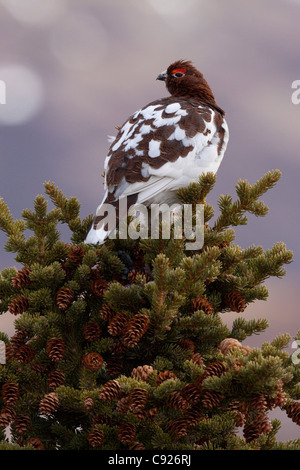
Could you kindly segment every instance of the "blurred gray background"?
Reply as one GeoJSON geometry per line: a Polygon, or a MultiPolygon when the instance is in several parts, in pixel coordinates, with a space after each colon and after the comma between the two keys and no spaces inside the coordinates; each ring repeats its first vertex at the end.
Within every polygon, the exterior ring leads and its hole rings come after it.
{"type": "MultiPolygon", "coordinates": [[[[32,208],[34,197],[43,192],[43,181],[53,180],[68,197],[75,196],[81,201],[81,217],[94,212],[103,194],[103,164],[108,148],[107,136],[116,134],[114,126],[122,124],[128,116],[150,101],[167,95],[164,84],[154,80],[174,59],[189,59],[202,71],[212,88],[218,104],[225,109],[230,131],[230,142],[218,173],[217,184],[207,201],[215,206],[219,193],[235,194],[235,185],[240,177],[253,183],[269,170],[279,168],[283,174],[278,184],[263,199],[270,207],[270,214],[264,218],[249,217],[248,227],[237,228],[236,243],[243,247],[254,244],[269,248],[277,241],[284,241],[289,249],[294,250],[294,262],[287,267],[287,275],[282,279],[271,279],[266,283],[270,294],[267,302],[255,302],[243,313],[248,318],[267,318],[270,325],[266,332],[244,342],[256,347],[286,331],[293,336],[299,328],[298,288],[299,282],[299,178],[300,106],[292,103],[292,81],[300,79],[299,42],[300,0],[226,0],[45,0],[0,0],[0,79],[7,83],[7,105],[0,105],[0,192],[15,217],[19,219],[23,208],[32,208]]],[[[299,437],[299,428],[286,418],[284,413],[274,412],[283,421],[278,439],[287,440],[299,437]]],[[[4,251],[5,236],[0,233],[0,269],[16,264],[13,255],[4,251]]],[[[0,318],[0,330],[12,335],[14,318],[8,313],[0,318]]],[[[226,314],[224,320],[230,325],[236,315],[226,314]]]]}

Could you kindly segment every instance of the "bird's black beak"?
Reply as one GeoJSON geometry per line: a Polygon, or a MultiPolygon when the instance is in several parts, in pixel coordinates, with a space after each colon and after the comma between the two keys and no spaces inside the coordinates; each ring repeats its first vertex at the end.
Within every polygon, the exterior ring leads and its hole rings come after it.
{"type": "Polygon", "coordinates": [[[158,80],[165,81],[167,77],[167,73],[166,72],[162,72],[164,73],[159,74],[156,79],[158,80]]]}

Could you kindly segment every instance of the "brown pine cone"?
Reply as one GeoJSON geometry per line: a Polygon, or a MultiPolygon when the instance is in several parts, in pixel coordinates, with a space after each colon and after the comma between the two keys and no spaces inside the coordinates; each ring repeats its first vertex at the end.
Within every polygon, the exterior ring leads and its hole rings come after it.
{"type": "Polygon", "coordinates": [[[193,353],[191,357],[191,361],[198,365],[198,366],[202,367],[204,365],[203,360],[200,354],[201,353],[193,353]]]}
{"type": "Polygon", "coordinates": [[[158,386],[166,380],[171,379],[175,379],[177,378],[174,372],[167,370],[165,371],[161,371],[156,377],[156,383],[158,386]]]}
{"type": "Polygon", "coordinates": [[[15,404],[15,403],[18,399],[19,395],[19,388],[18,384],[11,382],[7,382],[3,385],[2,390],[2,397],[5,404],[9,406],[15,404]]]}
{"type": "Polygon", "coordinates": [[[240,411],[236,410],[234,412],[233,410],[235,421],[235,426],[238,427],[243,427],[245,424],[245,416],[240,411]]]}
{"type": "Polygon", "coordinates": [[[96,341],[100,336],[102,331],[100,326],[98,323],[94,322],[89,322],[91,323],[86,324],[84,328],[84,335],[85,339],[92,342],[92,341],[96,341]]]}
{"type": "Polygon", "coordinates": [[[147,415],[147,413],[145,409],[143,408],[138,408],[136,409],[131,409],[135,417],[141,421],[146,419],[147,415]]]}
{"type": "MultiPolygon", "coordinates": [[[[5,356],[6,364],[14,358],[14,350],[10,344],[5,343],[4,348],[4,352],[3,349],[2,349],[1,353],[3,354],[3,353],[5,354],[4,358],[5,356]]],[[[1,343],[0,345],[0,350],[1,348],[1,343]]],[[[3,344],[2,347],[3,348],[3,344]]]]}
{"type": "Polygon", "coordinates": [[[107,281],[103,279],[97,279],[93,281],[92,280],[91,289],[94,295],[98,297],[102,297],[107,289],[109,288],[109,285],[107,281]]]}
{"type": "Polygon", "coordinates": [[[148,399],[148,391],[142,388],[136,387],[131,391],[129,395],[130,405],[131,410],[135,413],[138,413],[144,410],[145,407],[148,399]]]}
{"type": "Polygon", "coordinates": [[[200,422],[203,417],[202,413],[197,407],[192,408],[188,409],[186,413],[185,414],[185,418],[188,425],[189,426],[194,426],[199,422],[200,422]]]}
{"type": "Polygon", "coordinates": [[[220,377],[226,370],[226,368],[224,364],[220,362],[216,361],[209,364],[205,369],[204,373],[198,377],[196,381],[196,385],[201,388],[202,386],[202,382],[207,378],[211,376],[215,376],[220,377]]]}
{"type": "Polygon", "coordinates": [[[134,284],[136,281],[138,275],[142,275],[145,278],[146,282],[149,282],[150,278],[149,274],[144,272],[143,270],[136,269],[132,269],[129,273],[127,277],[127,279],[130,284],[134,284]]]}
{"type": "Polygon", "coordinates": [[[120,442],[124,444],[132,442],[136,434],[136,428],[133,423],[125,422],[119,426],[118,433],[118,438],[120,442]]]}
{"type": "Polygon", "coordinates": [[[243,402],[233,401],[228,407],[229,410],[234,414],[235,418],[235,426],[240,427],[244,426],[246,417],[250,416],[249,415],[249,412],[248,407],[245,402],[243,402]]]}
{"type": "Polygon", "coordinates": [[[242,345],[237,339],[233,338],[225,338],[224,341],[223,339],[219,345],[220,352],[225,355],[231,350],[235,348],[241,348],[242,346],[242,345]]]}
{"type": "Polygon", "coordinates": [[[236,401],[231,403],[233,404],[232,405],[236,407],[236,409],[239,409],[248,419],[250,411],[249,408],[249,403],[248,403],[245,401],[238,402],[236,401]]]}
{"type": "Polygon", "coordinates": [[[28,337],[28,332],[24,330],[22,330],[16,329],[16,330],[15,334],[11,337],[10,342],[13,349],[16,350],[25,343],[28,337]]]}
{"type": "Polygon", "coordinates": [[[95,352],[91,352],[86,354],[85,354],[82,359],[82,363],[85,368],[93,372],[95,372],[101,369],[103,365],[104,361],[102,356],[99,353],[95,352]]]}
{"type": "Polygon", "coordinates": [[[253,421],[246,423],[243,430],[243,434],[246,441],[246,442],[250,442],[256,439],[262,434],[267,434],[272,430],[272,426],[270,421],[268,417],[265,413],[262,413],[257,416],[253,421]]]}
{"type": "Polygon", "coordinates": [[[190,383],[191,384],[188,384],[183,387],[180,392],[183,398],[190,404],[194,404],[201,400],[201,392],[198,387],[194,384],[190,383]]]}
{"type": "Polygon", "coordinates": [[[204,391],[203,389],[202,399],[202,403],[204,407],[209,409],[214,407],[216,406],[222,401],[223,397],[220,393],[212,390],[205,389],[204,391]]]}
{"type": "Polygon", "coordinates": [[[269,396],[266,398],[267,402],[267,409],[269,410],[273,410],[276,406],[280,406],[281,405],[276,405],[275,402],[275,397],[269,397],[269,396]]]}
{"type": "Polygon", "coordinates": [[[5,427],[9,426],[10,422],[15,418],[15,411],[12,407],[6,406],[8,407],[3,407],[0,411],[0,427],[5,427]]]}
{"type": "Polygon", "coordinates": [[[286,393],[284,391],[280,390],[278,390],[276,395],[275,398],[275,406],[282,407],[284,407],[287,401],[286,393]]]}
{"type": "Polygon", "coordinates": [[[174,391],[167,397],[166,404],[170,407],[183,412],[187,410],[189,406],[189,405],[188,401],[184,399],[178,391],[174,391]]]}
{"type": "Polygon", "coordinates": [[[223,363],[216,361],[211,363],[205,368],[205,371],[203,375],[205,376],[205,378],[212,376],[215,376],[220,377],[225,371],[226,373],[226,367],[223,363]]]}
{"type": "Polygon", "coordinates": [[[33,439],[28,440],[27,444],[28,446],[32,446],[35,450],[44,450],[44,446],[40,439],[36,438],[31,438],[33,439]]]}
{"type": "Polygon", "coordinates": [[[240,313],[244,311],[246,309],[247,305],[246,301],[244,297],[240,292],[236,291],[232,291],[226,294],[224,301],[225,301],[225,306],[234,312],[240,313]]]}
{"type": "Polygon", "coordinates": [[[133,269],[128,273],[127,278],[127,279],[130,284],[134,284],[137,276],[138,275],[142,273],[137,269],[133,269]]]}
{"type": "Polygon", "coordinates": [[[71,247],[67,255],[68,259],[68,261],[72,264],[77,266],[77,265],[81,264],[82,261],[85,254],[85,250],[82,246],[78,245],[76,245],[71,247]]]}
{"type": "Polygon", "coordinates": [[[221,249],[222,249],[229,246],[229,244],[227,241],[223,241],[215,245],[217,246],[221,249]]]}
{"type": "Polygon", "coordinates": [[[119,414],[126,414],[130,409],[130,397],[128,396],[126,396],[119,399],[116,406],[116,410],[118,413],[119,414]]]}
{"type": "Polygon", "coordinates": [[[206,314],[208,315],[213,314],[213,307],[212,305],[207,299],[199,297],[200,298],[194,298],[191,303],[192,311],[193,312],[201,310],[206,314]]]}
{"type": "Polygon", "coordinates": [[[147,381],[148,377],[153,373],[153,367],[148,365],[142,365],[144,366],[139,366],[133,369],[131,373],[131,376],[135,378],[140,379],[144,381],[147,381]]]}
{"type": "Polygon", "coordinates": [[[267,434],[271,432],[273,427],[269,418],[266,413],[265,413],[258,415],[258,417],[256,419],[257,424],[260,426],[261,434],[267,434]]]}
{"type": "Polygon", "coordinates": [[[225,355],[229,352],[235,348],[241,349],[247,356],[250,352],[252,348],[246,345],[242,345],[237,339],[231,338],[225,338],[219,345],[220,352],[225,355]]]}
{"type": "Polygon", "coordinates": [[[149,328],[150,321],[148,316],[143,314],[137,314],[126,324],[123,339],[125,346],[130,347],[134,347],[149,328]]]}
{"type": "Polygon", "coordinates": [[[13,423],[17,433],[21,434],[25,432],[27,429],[30,422],[30,417],[26,415],[22,414],[23,415],[17,415],[14,420],[13,423]]]}
{"type": "Polygon", "coordinates": [[[269,398],[270,397],[267,398],[268,408],[271,409],[274,407],[284,407],[287,401],[286,394],[283,390],[283,384],[282,380],[278,380],[276,387],[276,393],[275,397],[269,398]]]}
{"type": "Polygon", "coordinates": [[[13,314],[14,315],[18,315],[24,313],[29,307],[29,301],[27,297],[23,295],[21,295],[11,301],[8,307],[9,312],[13,314]]]}
{"type": "Polygon", "coordinates": [[[115,315],[110,322],[108,326],[108,331],[112,336],[116,336],[121,334],[123,331],[125,326],[128,322],[130,318],[126,313],[122,312],[115,315]]]}
{"type": "Polygon", "coordinates": [[[30,363],[35,356],[35,351],[30,345],[26,344],[25,344],[21,346],[20,346],[18,350],[15,353],[15,359],[19,362],[23,364],[30,363]]]}
{"type": "Polygon", "coordinates": [[[107,304],[103,304],[101,309],[100,312],[100,317],[105,321],[110,322],[112,319],[116,314],[116,312],[107,304]]]}
{"type": "Polygon", "coordinates": [[[53,362],[58,362],[63,359],[65,350],[65,343],[63,339],[54,337],[48,340],[46,346],[46,350],[49,356],[53,362]]]}
{"type": "Polygon", "coordinates": [[[177,343],[180,347],[184,349],[191,350],[193,352],[194,352],[195,346],[194,342],[191,340],[187,338],[181,338],[177,343]]]}
{"type": "Polygon", "coordinates": [[[252,441],[257,439],[260,435],[260,431],[259,427],[257,427],[255,423],[251,422],[250,423],[246,423],[243,430],[243,435],[244,437],[246,442],[248,443],[252,441]]]}
{"type": "Polygon", "coordinates": [[[86,397],[84,400],[83,404],[84,408],[88,411],[91,411],[94,407],[95,403],[93,399],[90,397],[86,397]]]}
{"type": "Polygon", "coordinates": [[[93,447],[98,447],[102,445],[104,438],[104,433],[102,430],[98,429],[94,429],[94,430],[90,432],[88,436],[88,440],[89,444],[93,447]]]}
{"type": "Polygon", "coordinates": [[[142,248],[138,244],[134,247],[133,251],[133,255],[134,261],[138,261],[142,260],[143,262],[145,254],[142,248]]]}
{"type": "Polygon", "coordinates": [[[109,380],[102,388],[100,391],[99,396],[103,401],[111,401],[120,397],[121,387],[120,383],[117,380],[113,379],[114,380],[109,380]]]}
{"type": "Polygon", "coordinates": [[[240,408],[240,402],[236,401],[234,401],[230,403],[228,407],[229,410],[232,411],[236,411],[234,410],[241,411],[240,408]]]}
{"type": "Polygon", "coordinates": [[[73,290],[69,288],[62,288],[58,290],[56,300],[59,309],[63,310],[67,309],[73,300],[75,295],[73,290]]]}
{"type": "Polygon", "coordinates": [[[257,394],[251,398],[250,402],[250,406],[256,413],[260,414],[265,412],[267,408],[267,401],[264,395],[262,394],[257,394]]]}
{"type": "Polygon", "coordinates": [[[20,269],[14,278],[12,278],[12,286],[19,289],[23,287],[25,287],[30,284],[30,273],[31,271],[29,267],[28,266],[24,266],[21,270],[20,269]]]}
{"type": "Polygon", "coordinates": [[[129,449],[132,450],[136,451],[137,450],[145,450],[145,446],[141,443],[137,441],[134,441],[129,444],[129,449]]]}
{"type": "Polygon", "coordinates": [[[65,379],[65,375],[63,371],[57,369],[49,373],[47,381],[48,387],[50,389],[55,389],[64,383],[65,379]]]}
{"type": "Polygon", "coordinates": [[[286,408],[286,412],[288,417],[292,419],[293,422],[300,426],[300,402],[292,401],[286,408]]]}
{"type": "Polygon", "coordinates": [[[170,427],[177,437],[182,437],[186,435],[187,433],[188,423],[186,419],[182,417],[181,417],[174,419],[170,422],[168,427],[170,427]]]}
{"type": "Polygon", "coordinates": [[[40,412],[43,414],[51,414],[58,409],[59,401],[58,395],[54,392],[50,393],[45,395],[43,399],[41,401],[39,407],[40,412]]]}

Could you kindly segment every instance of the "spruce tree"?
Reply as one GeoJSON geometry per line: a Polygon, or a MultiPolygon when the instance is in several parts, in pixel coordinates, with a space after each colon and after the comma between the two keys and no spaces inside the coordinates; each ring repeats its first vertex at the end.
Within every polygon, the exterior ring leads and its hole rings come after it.
{"type": "MultiPolygon", "coordinates": [[[[281,241],[266,251],[261,247],[253,245],[246,249],[236,245],[234,227],[247,224],[247,213],[265,217],[269,209],[259,198],[277,183],[281,175],[278,170],[268,172],[255,185],[240,180],[236,186],[236,199],[222,194],[218,200],[219,215],[214,218],[214,208],[206,202],[216,181],[214,174],[203,175],[198,182],[177,192],[182,204],[204,204],[204,244],[200,251],[185,250],[185,239],[110,239],[101,246],[85,245],[84,240],[93,218],[92,214],[81,221],[79,201],[74,197],[68,198],[51,182],[44,183],[45,195],[37,195],[32,210],[24,209],[21,220],[15,220],[4,201],[0,199],[0,227],[7,237],[5,249],[15,254],[18,269],[11,267],[3,270],[0,276],[0,310],[16,316],[13,337],[0,332],[0,339],[6,345],[6,363],[0,365],[0,449],[91,450],[228,450],[255,449],[259,450],[300,449],[300,440],[278,443],[276,436],[281,422],[269,418],[269,411],[279,407],[300,426],[300,369],[285,350],[292,338],[285,333],[257,348],[247,347],[247,337],[263,332],[268,326],[266,319],[246,319],[241,315],[250,303],[268,298],[265,282],[270,276],[282,277],[285,273],[284,266],[292,261],[292,254],[281,241]],[[62,242],[59,230],[62,223],[72,231],[69,243],[62,242]],[[226,324],[226,312],[237,312],[231,328],[226,324]],[[48,210],[47,195],[54,208],[48,210]],[[9,436],[4,432],[9,426],[9,436]]],[[[300,339],[300,330],[293,338],[300,339]]]]}

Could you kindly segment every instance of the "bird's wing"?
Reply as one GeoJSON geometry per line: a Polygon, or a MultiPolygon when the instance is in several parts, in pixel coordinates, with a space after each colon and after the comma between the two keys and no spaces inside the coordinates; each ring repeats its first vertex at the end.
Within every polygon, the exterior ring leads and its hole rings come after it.
{"type": "Polygon", "coordinates": [[[119,199],[126,196],[129,207],[137,203],[148,205],[152,203],[162,203],[173,204],[176,200],[175,192],[179,187],[188,185],[191,181],[196,181],[203,171],[216,171],[223,157],[226,148],[228,137],[227,126],[222,113],[204,103],[200,104],[198,100],[169,97],[155,101],[138,111],[121,126],[115,139],[110,139],[111,145],[105,161],[105,186],[106,192],[102,202],[97,210],[94,222],[86,239],[86,243],[101,243],[106,239],[110,232],[104,223],[101,209],[104,203],[115,205],[118,211],[118,203],[119,199]]]}
{"type": "Polygon", "coordinates": [[[218,166],[225,152],[226,130],[223,125],[224,120],[222,115],[217,111],[206,105],[200,105],[198,100],[169,97],[151,103],[131,116],[121,127],[115,139],[111,144],[105,163],[105,181],[110,201],[116,200],[123,196],[138,195],[138,202],[142,203],[152,200],[158,194],[169,189],[176,189],[176,181],[179,185],[184,185],[186,176],[187,182],[197,175],[197,164],[200,170],[209,171],[211,161],[219,160],[218,166]]]}

